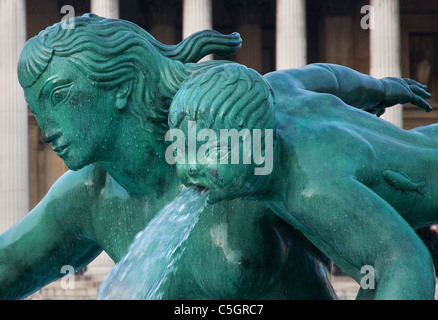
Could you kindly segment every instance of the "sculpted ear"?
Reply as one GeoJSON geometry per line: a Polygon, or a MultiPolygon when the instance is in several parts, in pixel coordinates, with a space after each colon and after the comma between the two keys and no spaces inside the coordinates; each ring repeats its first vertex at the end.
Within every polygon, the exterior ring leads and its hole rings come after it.
{"type": "Polygon", "coordinates": [[[121,110],[125,108],[127,104],[129,96],[131,92],[132,88],[132,81],[128,81],[124,83],[117,89],[116,96],[116,105],[117,109],[121,110]]]}

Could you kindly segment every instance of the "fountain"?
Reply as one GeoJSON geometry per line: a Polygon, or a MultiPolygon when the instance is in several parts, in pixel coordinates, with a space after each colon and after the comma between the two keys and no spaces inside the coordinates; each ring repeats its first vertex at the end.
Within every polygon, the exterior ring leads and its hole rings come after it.
{"type": "Polygon", "coordinates": [[[170,203],[165,206],[135,238],[126,255],[111,271],[99,289],[98,299],[103,300],[160,300],[164,293],[160,290],[167,280],[169,275],[173,273],[177,267],[177,262],[185,250],[185,242],[189,236],[191,231],[197,222],[207,203],[207,196],[195,188],[191,187],[184,191],[170,203]]]}
{"type": "MultiPolygon", "coordinates": [[[[238,33],[226,35],[210,30],[198,32],[176,45],[164,45],[136,24],[120,19],[105,19],[92,14],[75,17],[75,29],[64,29],[59,22],[29,40],[23,49],[18,66],[18,77],[28,103],[41,129],[43,141],[50,145],[70,170],[59,179],[36,207],[12,228],[0,236],[0,299],[21,299],[62,276],[61,271],[66,264],[80,270],[105,250],[116,264],[99,291],[99,299],[336,299],[328,277],[329,256],[360,283],[360,268],[365,264],[376,267],[376,275],[391,275],[388,260],[407,272],[376,280],[376,289],[360,292],[360,297],[401,298],[430,297],[433,281],[427,254],[408,224],[386,201],[370,193],[397,194],[403,215],[409,209],[428,207],[431,172],[424,174],[415,157],[418,150],[431,166],[436,159],[435,142],[424,137],[434,135],[435,125],[406,132],[378,118],[387,108],[399,103],[412,103],[427,111],[431,109],[425,100],[430,96],[422,85],[408,79],[387,78],[378,80],[339,65],[315,64],[298,69],[277,71],[262,76],[244,66],[225,60],[197,62],[210,53],[229,57],[242,46],[238,33]],[[247,125],[256,130],[268,128],[273,133],[272,140],[257,139],[272,144],[273,158],[266,170],[259,170],[261,162],[227,164],[217,160],[229,152],[208,142],[217,141],[216,130],[241,128],[247,125]],[[188,120],[197,121],[193,151],[168,140],[169,129],[185,125],[188,120]],[[386,153],[378,163],[388,163],[387,167],[369,171],[367,166],[389,146],[402,146],[397,154],[386,153]],[[387,146],[383,149],[377,140],[374,151],[368,138],[379,136],[376,131],[383,135],[387,146]],[[175,157],[169,156],[169,144],[174,146],[175,157]],[[389,251],[376,255],[381,244],[389,251]],[[411,291],[395,286],[408,283],[411,291]],[[372,214],[372,220],[354,213],[372,214]],[[388,164],[389,160],[399,161],[398,165],[388,164]],[[402,238],[397,230],[405,231],[402,238]],[[404,260],[407,251],[409,264],[404,260]]],[[[434,220],[422,213],[417,216],[429,223],[434,220]]],[[[269,155],[260,153],[257,158],[268,159],[269,155]]]]}

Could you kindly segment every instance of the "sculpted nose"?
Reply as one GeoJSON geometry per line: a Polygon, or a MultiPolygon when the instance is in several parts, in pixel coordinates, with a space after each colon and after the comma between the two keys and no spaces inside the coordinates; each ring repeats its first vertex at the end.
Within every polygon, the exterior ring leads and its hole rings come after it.
{"type": "Polygon", "coordinates": [[[46,130],[43,132],[42,139],[45,144],[48,144],[54,141],[61,135],[60,131],[56,131],[46,130]]]}
{"type": "Polygon", "coordinates": [[[191,164],[190,166],[189,164],[188,173],[189,177],[193,177],[192,178],[196,177],[200,177],[204,176],[204,172],[202,168],[202,167],[199,166],[199,164],[191,164]]]}
{"type": "Polygon", "coordinates": [[[198,175],[198,171],[196,167],[192,165],[189,168],[188,172],[189,176],[196,176],[198,175]]]}

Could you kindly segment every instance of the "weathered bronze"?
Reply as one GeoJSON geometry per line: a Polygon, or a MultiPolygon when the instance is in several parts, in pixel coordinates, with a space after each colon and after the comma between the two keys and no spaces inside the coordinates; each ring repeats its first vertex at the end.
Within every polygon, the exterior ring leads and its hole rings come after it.
{"type": "Polygon", "coordinates": [[[378,80],[341,66],[325,64],[310,65],[300,69],[274,72],[263,77],[241,65],[227,64],[200,72],[192,82],[186,82],[173,100],[169,116],[171,128],[186,131],[196,120],[196,131],[213,130],[209,137],[222,135],[231,128],[238,132],[261,130],[263,139],[243,138],[236,147],[222,142],[205,146],[207,153],[212,151],[214,156],[203,163],[183,161],[177,162],[179,175],[187,185],[195,185],[207,190],[210,203],[242,197],[264,200],[274,212],[301,231],[310,241],[359,283],[365,275],[363,270],[373,270],[373,284],[361,287],[358,298],[393,299],[434,299],[435,280],[432,260],[428,250],[413,229],[437,223],[437,177],[433,174],[437,167],[438,147],[437,124],[406,131],[373,115],[353,107],[377,110],[383,106],[410,102],[426,110],[431,108],[424,99],[431,97],[424,86],[410,79],[387,78],[378,80]],[[258,175],[254,172],[261,163],[225,162],[232,156],[233,148],[244,155],[247,142],[261,145],[265,160],[270,158],[274,170],[258,175]],[[266,138],[269,129],[274,133],[270,150],[266,138]]]}
{"type": "MultiPolygon", "coordinates": [[[[275,158],[273,174],[257,176],[257,180],[273,190],[259,200],[249,199],[224,200],[207,207],[192,232],[165,299],[269,299],[335,299],[326,271],[328,259],[294,227],[299,228],[318,247],[358,279],[357,267],[364,263],[376,266],[379,297],[429,297],[431,283],[427,252],[402,216],[416,222],[429,211],[431,203],[423,200],[432,196],[429,167],[434,161],[433,127],[406,132],[348,104],[379,114],[395,103],[411,102],[426,110],[430,108],[422,98],[429,97],[422,86],[409,80],[386,79],[379,81],[339,66],[313,65],[301,69],[273,72],[257,82],[272,86],[275,98],[268,93],[268,117],[275,110],[275,158]],[[395,279],[402,280],[407,287],[394,288],[395,279]],[[390,196],[396,200],[387,202],[382,199],[390,196]],[[428,164],[416,165],[417,158],[428,164]]],[[[237,70],[247,68],[225,61],[196,62],[207,54],[230,55],[241,47],[241,39],[237,33],[225,36],[213,31],[203,31],[174,46],[163,45],[138,26],[127,21],[106,19],[90,14],[75,18],[75,29],[63,29],[60,23],[48,28],[27,42],[19,61],[18,74],[28,103],[40,126],[44,142],[50,145],[70,170],[56,182],[41,202],[17,224],[0,236],[0,298],[20,299],[62,276],[61,269],[66,264],[80,270],[104,250],[116,263],[123,258],[136,234],[143,229],[159,210],[181,192],[182,184],[175,167],[166,161],[169,108],[176,95],[190,104],[190,85],[199,86],[211,103],[218,87],[203,76],[210,73],[239,81],[237,70]]],[[[225,166],[224,174],[235,177],[239,187],[246,175],[225,166]]],[[[258,188],[239,195],[261,197],[258,188]]],[[[242,103],[236,102],[235,108],[242,108],[242,103]]]]}

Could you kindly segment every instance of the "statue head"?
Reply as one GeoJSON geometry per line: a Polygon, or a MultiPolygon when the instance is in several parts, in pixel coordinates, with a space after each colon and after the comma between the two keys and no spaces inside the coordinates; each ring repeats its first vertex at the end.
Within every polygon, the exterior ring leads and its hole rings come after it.
{"type": "Polygon", "coordinates": [[[169,128],[181,130],[187,138],[188,149],[180,145],[175,152],[184,154],[184,159],[180,158],[176,162],[178,174],[186,185],[193,185],[208,189],[210,203],[225,199],[256,196],[272,173],[274,156],[275,132],[274,95],[269,83],[255,71],[239,64],[229,64],[215,67],[205,71],[201,71],[186,82],[177,93],[171,105],[169,113],[169,128]],[[196,134],[196,149],[191,146],[190,136],[196,134]]]}
{"type": "Polygon", "coordinates": [[[193,64],[206,55],[212,53],[223,55],[231,54],[240,47],[240,36],[236,33],[226,36],[210,30],[195,34],[176,45],[165,45],[159,42],[143,29],[133,23],[123,20],[105,19],[92,14],[76,17],[74,29],[65,28],[64,23],[58,23],[42,31],[26,43],[19,60],[18,67],[19,81],[25,92],[26,99],[40,126],[44,142],[52,143],[52,147],[71,169],[75,170],[93,162],[101,161],[110,150],[115,140],[129,133],[128,123],[142,128],[145,133],[145,138],[155,142],[164,136],[160,133],[166,129],[169,102],[187,76],[203,64],[193,64]],[[124,126],[124,132],[119,131],[120,126],[124,126]]]}

